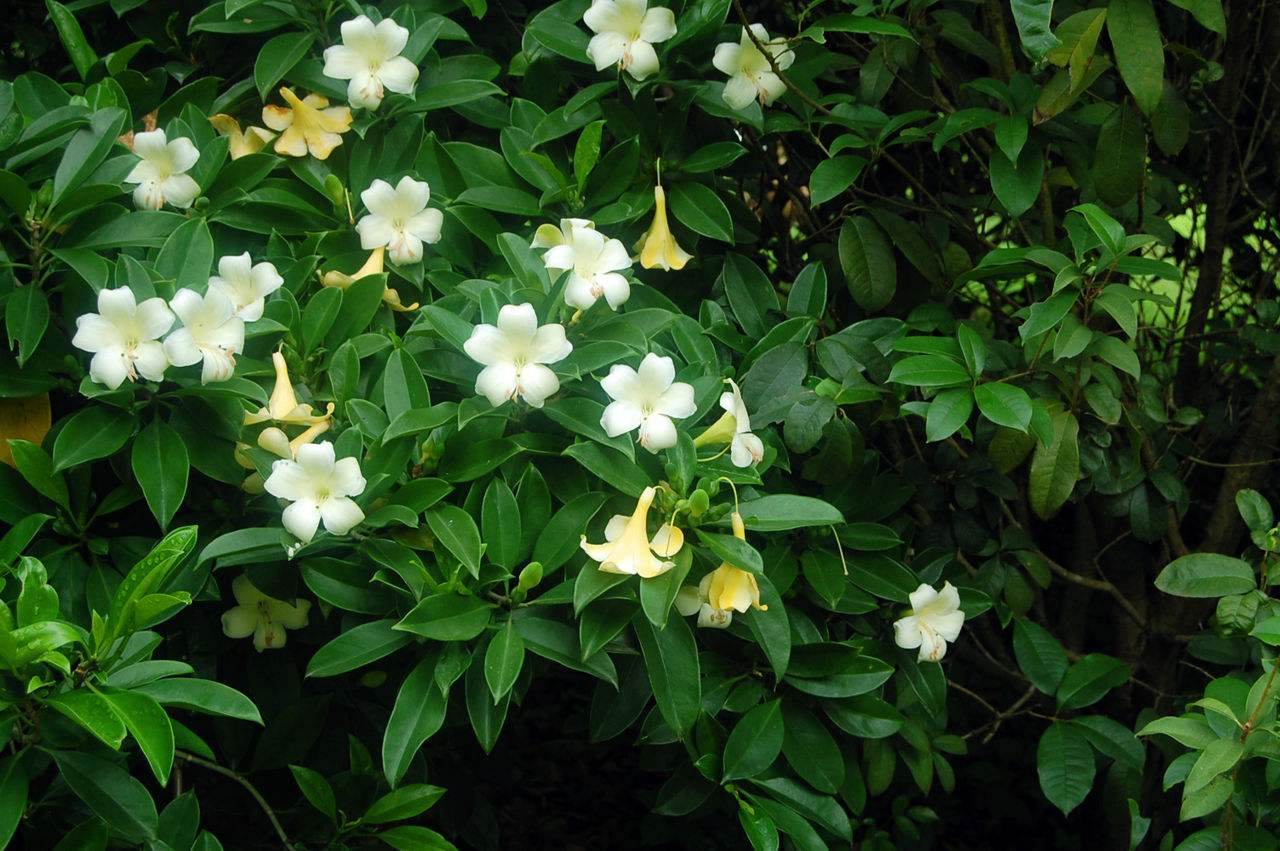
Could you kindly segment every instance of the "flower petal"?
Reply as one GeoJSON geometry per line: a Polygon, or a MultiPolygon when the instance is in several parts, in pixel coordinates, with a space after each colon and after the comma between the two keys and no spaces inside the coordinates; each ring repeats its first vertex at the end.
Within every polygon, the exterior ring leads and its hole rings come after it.
{"type": "Polygon", "coordinates": [[[368,250],[387,246],[398,237],[389,219],[377,214],[369,214],[360,218],[356,225],[360,238],[362,248],[368,250]]]}
{"type": "Polygon", "coordinates": [[[601,418],[601,426],[610,437],[615,437],[629,432],[641,426],[644,417],[639,407],[626,399],[610,403],[605,409],[601,418]]]}
{"type": "Polygon", "coordinates": [[[366,68],[367,64],[358,52],[345,44],[331,46],[325,49],[323,54],[324,58],[323,74],[328,77],[340,80],[349,80],[366,68]]]}
{"type": "Polygon", "coordinates": [[[187,328],[182,328],[169,335],[165,340],[163,344],[165,355],[171,364],[178,367],[184,367],[200,362],[204,356],[195,344],[191,330],[187,328]]]}
{"type": "Polygon", "coordinates": [[[282,522],[285,528],[301,542],[308,543],[313,539],[321,520],[321,512],[315,501],[310,499],[303,499],[292,503],[283,510],[282,517],[282,522]]]}
{"type": "Polygon", "coordinates": [[[382,63],[378,71],[378,75],[385,87],[392,92],[409,95],[413,93],[419,76],[419,68],[405,57],[396,56],[382,63]]]}
{"type": "Polygon", "coordinates": [[[653,47],[648,41],[639,40],[632,42],[630,51],[631,59],[625,70],[637,81],[642,81],[659,71],[659,60],[653,47]]]}
{"type": "Polygon", "coordinates": [[[513,363],[504,361],[494,363],[481,370],[476,380],[475,391],[486,398],[492,406],[496,407],[513,398],[517,390],[517,370],[513,363]]]}
{"type": "Polygon", "coordinates": [[[536,313],[532,305],[526,302],[518,305],[512,304],[505,305],[500,309],[497,321],[497,327],[507,340],[526,346],[531,343],[538,329],[538,321],[536,313]]]}
{"type": "Polygon", "coordinates": [[[642,20],[640,31],[640,37],[647,42],[658,43],[672,38],[677,32],[675,16],[671,9],[663,7],[655,7],[646,11],[642,20]]]}
{"type": "Polygon", "coordinates": [[[640,445],[652,453],[675,446],[678,440],[677,431],[674,424],[670,418],[662,414],[654,413],[644,419],[640,427],[639,440],[640,445]]]}
{"type": "Polygon", "coordinates": [[[361,472],[358,460],[353,457],[345,457],[335,462],[330,480],[330,492],[348,497],[359,496],[364,490],[367,483],[361,472]]]}
{"type": "Polygon", "coordinates": [[[479,364],[487,366],[497,363],[512,360],[511,353],[506,337],[497,327],[487,324],[481,324],[474,327],[470,336],[463,346],[465,353],[479,364]]]}
{"type": "Polygon", "coordinates": [[[541,408],[547,398],[559,390],[559,381],[554,372],[547,367],[536,363],[530,363],[520,369],[517,382],[518,391],[521,398],[532,407],[541,408]]]}
{"type": "Polygon", "coordinates": [[[548,364],[557,362],[570,355],[574,347],[567,339],[562,325],[553,323],[540,327],[534,335],[530,345],[530,358],[536,363],[548,364]]]}
{"type": "Polygon", "coordinates": [[[176,207],[183,209],[191,207],[200,192],[200,188],[194,179],[185,174],[176,174],[163,181],[161,189],[166,201],[176,207]]]}
{"type": "Polygon", "coordinates": [[[274,461],[270,473],[264,483],[265,492],[282,499],[296,501],[308,498],[314,490],[311,478],[298,462],[288,459],[274,461]]]}
{"type": "Polygon", "coordinates": [[[234,639],[243,639],[253,634],[258,625],[259,619],[259,614],[256,608],[247,608],[243,606],[237,606],[224,612],[221,619],[223,632],[228,637],[234,639]]]}
{"type": "Polygon", "coordinates": [[[669,357],[660,356],[651,352],[646,354],[637,371],[638,380],[650,393],[656,395],[670,388],[675,377],[675,368],[673,360],[669,357]]]}
{"type": "Polygon", "coordinates": [[[180,137],[168,142],[167,149],[171,164],[171,169],[174,174],[180,174],[189,170],[198,160],[200,155],[198,150],[190,139],[185,137],[180,137]]]}
{"type": "Polygon", "coordinates": [[[139,343],[135,348],[133,354],[133,365],[135,370],[145,378],[154,381],[159,381],[163,379],[165,370],[169,365],[164,349],[161,343],[157,341],[145,341],[139,343]]]}
{"type": "Polygon", "coordinates": [[[129,366],[123,348],[113,348],[103,348],[96,352],[90,362],[90,369],[89,373],[91,380],[113,390],[119,387],[128,377],[129,366]]]}
{"type": "Polygon", "coordinates": [[[320,513],[326,530],[334,535],[345,535],[353,528],[363,521],[365,514],[353,500],[344,497],[326,499],[319,507],[320,513]]]}
{"type": "Polygon", "coordinates": [[[123,349],[126,341],[125,336],[119,328],[98,314],[92,313],[77,317],[76,323],[77,329],[72,340],[72,345],[84,351],[92,353],[111,348],[123,349]]]}
{"type": "Polygon", "coordinates": [[[639,392],[638,384],[639,380],[636,370],[625,364],[614,364],[607,375],[599,381],[603,390],[614,400],[634,400],[639,392]]]}
{"type": "Polygon", "coordinates": [[[896,620],[893,625],[895,644],[904,649],[914,649],[921,646],[922,638],[918,620],[913,615],[896,620]]]}

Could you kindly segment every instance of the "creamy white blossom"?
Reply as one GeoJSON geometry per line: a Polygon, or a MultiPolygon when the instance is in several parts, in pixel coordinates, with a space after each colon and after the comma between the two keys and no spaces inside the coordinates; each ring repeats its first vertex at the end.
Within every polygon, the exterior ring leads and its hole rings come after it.
{"type": "Polygon", "coordinates": [[[559,380],[553,371],[544,365],[560,361],[571,353],[573,347],[566,339],[564,328],[559,324],[538,325],[537,316],[531,304],[504,305],[499,312],[496,325],[478,324],[463,347],[470,358],[485,366],[476,379],[475,389],[495,407],[510,399],[519,397],[533,407],[540,408],[548,397],[559,389],[559,380]]]}
{"type": "Polygon", "coordinates": [[[589,43],[586,52],[598,71],[613,65],[630,74],[635,80],[642,81],[659,70],[659,60],[652,44],[673,38],[677,31],[674,13],[666,7],[647,8],[647,0],[595,0],[583,15],[584,22],[595,34],[589,43]]]}
{"type": "Polygon", "coordinates": [[[637,370],[623,364],[615,364],[600,384],[613,401],[604,409],[600,424],[611,438],[638,429],[640,445],[652,453],[677,445],[677,433],[672,418],[686,418],[696,411],[693,386],[675,380],[675,367],[671,358],[648,353],[637,370]]]}
{"type": "Polygon", "coordinates": [[[333,444],[327,441],[298,446],[296,459],[283,459],[273,462],[271,472],[263,485],[267,493],[290,502],[283,512],[282,521],[286,529],[305,544],[312,540],[321,522],[330,534],[345,535],[364,519],[364,513],[351,498],[360,495],[367,486],[356,459],[350,457],[336,460],[333,444]]]}
{"type": "Polygon", "coordinates": [[[127,286],[112,290],[104,289],[98,292],[98,312],[82,315],[76,319],[77,329],[71,345],[94,355],[90,363],[90,379],[111,389],[119,387],[126,378],[136,382],[138,375],[153,381],[160,381],[169,363],[162,344],[157,340],[170,329],[174,321],[173,314],[162,298],[150,298],[137,305],[133,292],[127,286]]]}
{"type": "Polygon", "coordinates": [[[279,289],[284,281],[273,264],[265,261],[254,264],[248,252],[237,255],[223,256],[218,263],[218,275],[210,277],[208,281],[209,291],[219,291],[231,301],[236,316],[248,323],[262,318],[265,305],[265,297],[279,289]]]}
{"type": "Polygon", "coordinates": [[[324,75],[338,80],[348,80],[348,99],[351,106],[375,109],[380,105],[386,90],[400,94],[412,95],[420,70],[408,59],[400,55],[409,40],[409,30],[387,17],[375,25],[365,14],[341,24],[342,44],[330,46],[324,50],[324,75]]]}
{"type": "Polygon", "coordinates": [[[385,246],[392,262],[401,265],[413,264],[422,260],[424,243],[431,244],[440,240],[443,217],[441,210],[427,208],[430,192],[428,183],[405,176],[394,187],[378,178],[360,196],[369,212],[359,220],[356,226],[360,236],[362,247],[368,250],[385,246]]]}
{"type": "Polygon", "coordinates": [[[278,649],[286,644],[286,629],[299,629],[307,626],[310,601],[301,599],[291,604],[268,596],[255,587],[245,574],[233,580],[232,593],[238,605],[222,614],[223,633],[230,638],[237,639],[253,636],[255,649],[260,652],[266,649],[278,649]]]}
{"type": "Polygon", "coordinates": [[[958,591],[950,582],[946,582],[940,592],[926,584],[921,584],[909,597],[913,613],[894,622],[895,644],[905,649],[919,649],[919,660],[937,662],[945,656],[948,642],[955,642],[965,619],[965,613],[959,609],[960,603],[958,591]]]}
{"type": "Polygon", "coordinates": [[[681,549],[684,538],[682,530],[665,523],[651,539],[647,530],[647,515],[656,494],[655,488],[649,487],[642,491],[632,516],[614,515],[605,527],[605,543],[597,544],[588,543],[584,534],[579,545],[586,554],[601,565],[599,569],[604,572],[633,575],[650,578],[660,575],[670,569],[674,564],[668,559],[681,549]]]}
{"type": "Polygon", "coordinates": [[[571,244],[573,228],[577,227],[595,230],[594,222],[586,219],[569,217],[561,219],[559,228],[553,225],[544,223],[537,228],[533,239],[530,244],[530,248],[550,248],[557,245],[571,244]]]}
{"type": "Polygon", "coordinates": [[[182,209],[189,208],[199,194],[200,186],[186,173],[199,160],[199,152],[189,138],[181,137],[168,141],[164,129],[135,133],[133,137],[133,152],[140,160],[123,180],[125,184],[137,184],[133,194],[134,205],[142,209],[160,210],[166,203],[182,209]]]}
{"type": "Polygon", "coordinates": [[[631,268],[632,261],[624,245],[619,240],[607,238],[593,228],[570,222],[567,236],[563,242],[553,246],[544,254],[543,262],[548,269],[559,272],[569,270],[569,278],[564,289],[564,300],[570,306],[584,310],[591,307],[602,295],[614,311],[630,297],[630,286],[627,277],[618,272],[631,268]]]}
{"type": "Polygon", "coordinates": [[[243,352],[245,337],[244,321],[235,314],[233,303],[222,292],[212,289],[203,297],[192,290],[184,288],[178,291],[170,302],[170,307],[184,325],[164,339],[164,350],[170,364],[180,367],[202,362],[202,383],[224,381],[233,376],[235,365],[234,355],[243,352]]]}
{"type": "Polygon", "coordinates": [[[719,401],[720,407],[734,417],[734,433],[731,441],[730,452],[732,462],[736,467],[745,468],[759,462],[763,456],[763,444],[760,438],[752,433],[749,416],[738,387],[734,381],[726,379],[732,391],[723,393],[719,401]]]}
{"type": "Polygon", "coordinates": [[[787,47],[784,39],[771,40],[764,26],[760,24],[751,24],[750,35],[744,27],[739,43],[726,42],[718,45],[713,58],[713,66],[730,77],[723,90],[723,99],[731,108],[741,110],[757,99],[763,105],[772,104],[785,90],[785,85],[768,60],[770,56],[779,70],[785,71],[794,62],[795,54],[787,47]],[[761,52],[751,38],[752,33],[769,55],[761,52]]]}

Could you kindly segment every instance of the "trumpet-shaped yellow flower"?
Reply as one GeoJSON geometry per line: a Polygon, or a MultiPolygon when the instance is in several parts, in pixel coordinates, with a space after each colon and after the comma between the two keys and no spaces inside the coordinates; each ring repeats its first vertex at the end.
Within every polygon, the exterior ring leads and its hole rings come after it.
{"type": "Polygon", "coordinates": [[[232,116],[220,113],[209,117],[209,121],[218,133],[229,137],[229,153],[232,160],[261,151],[266,144],[274,139],[276,134],[262,127],[250,126],[243,132],[238,121],[232,116]]]}
{"type": "Polygon", "coordinates": [[[600,564],[599,570],[606,572],[633,575],[650,578],[660,575],[674,566],[668,559],[679,551],[683,544],[683,533],[677,528],[665,523],[650,540],[647,528],[647,514],[657,492],[652,486],[642,492],[632,516],[614,515],[606,526],[604,544],[590,544],[583,535],[580,548],[600,564]]]}
{"type": "MultiPolygon", "coordinates": [[[[331,270],[320,275],[322,286],[346,289],[355,281],[371,275],[384,273],[384,260],[386,247],[374,248],[369,257],[359,270],[349,275],[337,270],[331,270]]],[[[409,305],[404,305],[396,289],[388,287],[383,290],[382,301],[395,312],[407,312],[419,308],[419,303],[415,302],[409,305]]]]}
{"type": "Polygon", "coordinates": [[[679,246],[670,230],[667,217],[665,193],[662,185],[654,185],[655,213],[653,221],[645,235],[637,245],[640,252],[639,259],[643,268],[650,269],[659,268],[665,271],[681,270],[693,256],[679,246]]]}
{"type": "MultiPolygon", "coordinates": [[[[750,607],[765,612],[768,607],[761,604],[758,582],[753,574],[725,561],[713,571],[705,576],[697,587],[685,586],[677,593],[676,605],[681,614],[687,616],[698,614],[698,626],[710,628],[725,628],[732,622],[732,612],[745,613],[750,607]]],[[[745,541],[745,526],[739,513],[735,512],[732,516],[733,532],[735,537],[745,541]]]]}
{"type": "Polygon", "coordinates": [[[281,133],[273,148],[277,153],[288,156],[303,157],[309,153],[318,160],[325,160],[342,141],[341,134],[349,130],[352,122],[351,110],[347,107],[329,107],[328,99],[313,93],[301,99],[288,87],[283,87],[278,91],[289,107],[266,105],[263,109],[263,122],[270,128],[281,133]]]}
{"type": "Polygon", "coordinates": [[[232,591],[238,605],[222,614],[223,633],[234,640],[253,635],[255,648],[259,651],[283,647],[286,642],[286,629],[299,629],[307,626],[310,601],[299,600],[292,604],[269,597],[254,586],[244,574],[233,580],[232,591]]]}
{"type": "Polygon", "coordinates": [[[298,404],[287,369],[287,365],[282,353],[276,351],[272,356],[276,374],[275,385],[267,406],[253,413],[246,412],[244,416],[244,425],[252,425],[269,421],[280,423],[312,426],[329,420],[335,408],[334,403],[329,403],[325,415],[314,414],[311,404],[298,404]]]}
{"type": "MultiPolygon", "coordinates": [[[[325,420],[311,426],[291,440],[283,430],[274,426],[264,429],[259,435],[257,442],[261,448],[281,458],[296,460],[300,447],[311,443],[330,428],[330,420],[325,420]]],[[[234,456],[239,465],[252,471],[240,487],[249,494],[260,494],[264,492],[264,479],[256,470],[253,462],[245,452],[251,447],[245,443],[237,443],[234,456]]]]}

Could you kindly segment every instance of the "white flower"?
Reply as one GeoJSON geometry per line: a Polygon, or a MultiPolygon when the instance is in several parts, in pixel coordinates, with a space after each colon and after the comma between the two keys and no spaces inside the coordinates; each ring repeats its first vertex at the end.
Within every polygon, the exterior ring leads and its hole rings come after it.
{"type": "Polygon", "coordinates": [[[650,578],[660,575],[674,566],[668,559],[681,549],[684,538],[682,530],[665,523],[650,540],[647,529],[647,515],[656,493],[655,487],[648,487],[642,492],[632,516],[614,515],[607,524],[605,531],[606,542],[601,544],[588,543],[584,534],[579,545],[592,559],[600,563],[599,569],[604,572],[633,575],[650,578]]]}
{"type": "Polygon", "coordinates": [[[157,340],[168,331],[174,322],[174,316],[162,298],[151,298],[138,305],[130,288],[124,287],[112,290],[102,289],[98,294],[98,312],[82,315],[76,319],[77,330],[72,340],[75,347],[94,354],[90,364],[90,379],[111,389],[119,387],[126,378],[135,382],[139,374],[152,381],[160,381],[168,364],[163,345],[157,340]]]}
{"type": "Polygon", "coordinates": [[[477,377],[475,389],[495,407],[518,396],[534,408],[541,408],[546,398],[559,390],[559,381],[554,372],[545,365],[559,361],[571,354],[572,346],[566,339],[564,328],[559,324],[538,325],[537,317],[531,304],[507,305],[500,309],[496,325],[477,324],[463,348],[471,358],[485,367],[477,377]]]}
{"type": "Polygon", "coordinates": [[[919,660],[937,662],[945,656],[947,643],[956,641],[965,619],[964,611],[959,610],[960,601],[957,589],[947,581],[940,592],[925,584],[921,584],[909,597],[913,613],[894,622],[895,644],[905,649],[919,648],[919,660]]]}
{"type": "Polygon", "coordinates": [[[202,362],[202,383],[225,381],[232,376],[235,366],[234,355],[243,352],[245,337],[244,321],[236,315],[231,301],[220,291],[212,290],[202,297],[192,290],[184,288],[178,291],[170,302],[170,307],[184,325],[164,339],[164,351],[171,365],[182,367],[202,362]]]}
{"type": "Polygon", "coordinates": [[[630,294],[629,280],[618,271],[631,268],[632,261],[624,245],[618,239],[609,239],[594,229],[571,223],[565,241],[550,248],[545,254],[543,260],[545,266],[554,271],[571,270],[564,292],[564,300],[570,306],[584,310],[591,307],[602,295],[614,311],[626,302],[630,294]]]}
{"type": "Polygon", "coordinates": [[[648,353],[642,361],[638,371],[624,364],[613,364],[609,374],[599,382],[605,391],[614,401],[606,407],[601,419],[601,426],[611,438],[639,428],[639,444],[651,452],[676,446],[677,434],[672,418],[686,418],[696,411],[693,387],[686,383],[674,381],[675,369],[673,359],[648,353]]]}
{"type": "Polygon", "coordinates": [[[732,462],[736,467],[745,468],[759,462],[763,456],[763,444],[760,438],[752,433],[749,416],[737,385],[732,379],[725,379],[732,389],[721,396],[719,403],[722,409],[734,417],[734,432],[731,442],[730,454],[732,462]]]}
{"type": "Polygon", "coordinates": [[[648,0],[595,0],[583,15],[584,22],[595,34],[588,45],[586,52],[598,71],[615,64],[639,82],[659,71],[659,61],[652,45],[670,39],[677,31],[674,14],[669,8],[659,7],[646,10],[648,0]]]}
{"type": "Polygon", "coordinates": [[[244,574],[233,580],[232,591],[238,605],[222,614],[223,631],[229,638],[238,639],[253,635],[255,649],[260,652],[269,648],[276,649],[284,646],[286,642],[286,629],[299,629],[306,626],[311,603],[307,600],[299,600],[291,604],[269,597],[256,588],[244,574]]]}
{"type": "Polygon", "coordinates": [[[199,160],[199,153],[189,138],[181,137],[168,142],[164,129],[136,133],[133,138],[133,152],[141,159],[123,180],[125,184],[138,184],[133,193],[134,205],[142,209],[159,210],[166,202],[178,208],[189,208],[201,190],[198,184],[186,172],[199,160]]]}
{"type": "MultiPolygon", "coordinates": [[[[771,104],[785,91],[785,84],[773,70],[768,57],[758,49],[744,27],[739,44],[728,42],[717,45],[713,60],[713,66],[730,77],[724,88],[723,99],[733,109],[743,109],[757,98],[763,106],[771,104]]],[[[795,54],[786,47],[785,39],[770,40],[765,27],[760,24],[751,24],[750,31],[773,59],[779,70],[786,70],[794,62],[795,54]]]]}
{"type": "Polygon", "coordinates": [[[298,446],[297,460],[283,459],[273,462],[271,472],[264,484],[265,490],[272,495],[290,502],[283,512],[282,520],[285,528],[303,543],[311,542],[322,520],[326,530],[333,535],[345,535],[364,519],[364,513],[351,498],[362,493],[366,485],[356,458],[344,458],[335,462],[335,453],[331,441],[298,446]]]}
{"type": "Polygon", "coordinates": [[[427,208],[430,193],[428,183],[404,176],[395,187],[380,179],[375,179],[369,188],[361,192],[361,198],[369,212],[356,225],[363,248],[367,250],[385,246],[391,261],[399,265],[414,264],[422,259],[424,243],[435,243],[440,239],[443,217],[441,210],[427,208]]]}
{"type": "Polygon", "coordinates": [[[573,217],[561,219],[559,229],[550,224],[542,224],[536,229],[534,237],[530,244],[530,248],[550,248],[557,245],[570,244],[572,240],[572,230],[577,227],[595,230],[594,221],[573,217]]]}
{"type": "Polygon", "coordinates": [[[263,315],[266,297],[281,287],[284,281],[273,264],[265,261],[253,264],[248,251],[240,255],[231,255],[220,258],[218,265],[218,275],[210,277],[208,281],[209,291],[219,291],[230,300],[237,316],[247,322],[257,321],[263,315]]]}
{"type": "Polygon", "coordinates": [[[328,47],[324,52],[324,75],[338,80],[348,80],[348,98],[351,106],[377,109],[384,96],[384,89],[401,94],[412,95],[419,73],[418,68],[408,59],[400,56],[409,38],[409,31],[389,18],[381,20],[376,26],[366,15],[361,15],[340,25],[342,44],[328,47]]]}

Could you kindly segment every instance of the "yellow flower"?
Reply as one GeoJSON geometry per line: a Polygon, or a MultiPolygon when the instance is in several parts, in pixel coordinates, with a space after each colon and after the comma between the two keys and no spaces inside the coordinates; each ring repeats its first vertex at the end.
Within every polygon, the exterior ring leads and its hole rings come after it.
{"type": "Polygon", "coordinates": [[[245,412],[243,425],[252,425],[268,421],[279,423],[313,426],[323,422],[327,423],[336,407],[330,402],[324,415],[315,414],[311,405],[298,403],[287,369],[286,363],[282,353],[276,352],[272,354],[276,375],[275,385],[267,406],[259,409],[256,413],[245,412]]]}
{"type": "Polygon", "coordinates": [[[678,245],[670,230],[667,219],[665,193],[661,185],[655,185],[655,214],[652,224],[637,247],[640,251],[640,264],[647,269],[659,268],[665,271],[682,269],[692,257],[678,245]]]}
{"type": "Polygon", "coordinates": [[[238,605],[222,614],[223,633],[233,639],[253,636],[255,648],[260,652],[266,649],[283,647],[286,642],[285,629],[299,629],[306,626],[311,603],[307,600],[299,600],[291,604],[269,597],[256,588],[244,574],[233,580],[232,591],[238,605]]]}
{"type": "Polygon", "coordinates": [[[656,577],[670,569],[674,564],[667,559],[677,553],[683,545],[683,532],[665,523],[650,540],[647,529],[647,515],[656,493],[652,486],[643,491],[631,516],[615,515],[607,524],[605,532],[606,543],[590,544],[583,535],[580,548],[600,564],[600,570],[605,572],[638,575],[644,578],[656,577]]]}
{"type": "MultiPolygon", "coordinates": [[[[330,428],[331,422],[327,419],[311,426],[290,441],[283,429],[273,426],[264,429],[259,435],[257,442],[259,447],[281,458],[296,459],[300,447],[311,443],[321,434],[330,428]]],[[[242,489],[251,494],[259,494],[264,492],[264,478],[255,470],[255,465],[246,453],[250,446],[245,443],[237,443],[234,457],[239,465],[252,471],[242,484],[242,489]]]]}
{"type": "MultiPolygon", "coordinates": [[[[322,286],[345,289],[355,281],[371,275],[382,274],[384,269],[385,246],[374,249],[362,267],[350,275],[334,269],[320,275],[322,286]]],[[[403,304],[397,290],[387,287],[382,296],[383,302],[394,311],[406,312],[419,308],[418,302],[408,305],[403,304]]]]}
{"type": "MultiPolygon", "coordinates": [[[[723,628],[730,625],[733,611],[744,613],[751,607],[764,612],[768,607],[761,604],[758,583],[754,575],[725,561],[713,571],[705,576],[697,587],[685,586],[677,593],[676,608],[683,616],[698,614],[698,627],[723,628]]],[[[745,541],[745,526],[739,513],[732,514],[733,533],[735,537],[745,541]]]]}
{"type": "Polygon", "coordinates": [[[261,127],[251,126],[242,132],[239,122],[232,116],[220,113],[210,117],[209,121],[218,133],[229,137],[229,154],[233,160],[262,150],[266,144],[275,138],[275,134],[261,127]]]}
{"type": "Polygon", "coordinates": [[[328,107],[328,99],[316,94],[309,94],[300,100],[289,87],[283,87],[278,91],[289,107],[266,105],[263,109],[263,122],[270,128],[281,133],[274,146],[276,153],[301,158],[309,153],[318,160],[325,160],[342,141],[340,134],[349,130],[353,118],[349,107],[328,107]]]}

